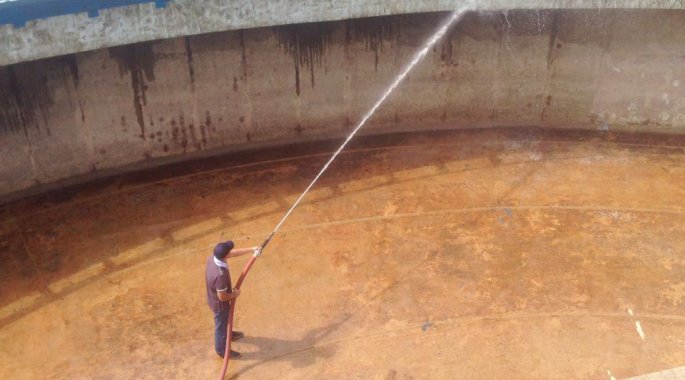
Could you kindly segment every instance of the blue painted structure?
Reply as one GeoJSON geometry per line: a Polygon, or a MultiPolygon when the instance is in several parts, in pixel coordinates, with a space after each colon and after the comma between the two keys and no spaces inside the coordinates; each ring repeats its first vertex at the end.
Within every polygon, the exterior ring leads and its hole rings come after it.
{"type": "Polygon", "coordinates": [[[16,28],[23,27],[28,21],[56,16],[81,13],[87,13],[89,17],[97,17],[100,10],[137,4],[154,2],[157,8],[164,8],[169,0],[17,0],[0,3],[0,25],[11,24],[16,28]]]}

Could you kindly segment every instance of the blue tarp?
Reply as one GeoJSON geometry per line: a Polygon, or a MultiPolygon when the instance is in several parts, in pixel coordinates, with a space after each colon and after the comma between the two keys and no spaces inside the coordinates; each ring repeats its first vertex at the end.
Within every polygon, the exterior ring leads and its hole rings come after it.
{"type": "Polygon", "coordinates": [[[16,27],[24,27],[27,21],[63,15],[83,13],[87,13],[89,17],[97,17],[100,10],[137,4],[154,2],[157,8],[165,7],[168,0],[14,0],[0,3],[0,25],[12,24],[16,27]]]}

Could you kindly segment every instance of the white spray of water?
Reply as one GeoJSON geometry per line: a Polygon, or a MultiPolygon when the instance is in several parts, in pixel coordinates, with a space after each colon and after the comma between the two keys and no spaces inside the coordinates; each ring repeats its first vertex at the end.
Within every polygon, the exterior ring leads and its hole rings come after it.
{"type": "Polygon", "coordinates": [[[383,94],[364,116],[353,131],[349,135],[343,143],[325,164],[321,170],[282,218],[271,233],[272,237],[289,216],[338,155],[355,135],[365,124],[368,120],[385,101],[389,96],[400,84],[411,70],[425,57],[428,52],[447,31],[463,14],[469,7],[466,5],[458,10],[453,12],[443,25],[439,28],[425,44],[423,48],[415,54],[412,60],[400,74],[396,78],[392,84],[387,88],[383,94]]]}

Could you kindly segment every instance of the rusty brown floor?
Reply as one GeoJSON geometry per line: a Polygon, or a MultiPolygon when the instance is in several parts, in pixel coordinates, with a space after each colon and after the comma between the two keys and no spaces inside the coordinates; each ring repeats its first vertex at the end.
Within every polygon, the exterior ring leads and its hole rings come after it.
{"type": "MultiPolygon", "coordinates": [[[[685,365],[685,152],[682,138],[525,130],[485,130],[361,139],[338,159],[257,262],[247,280],[238,305],[237,326],[248,335],[234,346],[245,355],[228,367],[231,378],[356,379],[554,379],[628,377],[685,365]]],[[[259,244],[321,166],[335,144],[328,143],[319,148],[285,149],[279,154],[252,155],[249,160],[212,160],[118,179],[3,206],[0,212],[0,378],[214,379],[220,366],[211,349],[212,317],[204,302],[203,265],[215,241],[232,238],[241,246],[259,244]]],[[[237,259],[232,264],[234,279],[245,260],[237,259]]]]}

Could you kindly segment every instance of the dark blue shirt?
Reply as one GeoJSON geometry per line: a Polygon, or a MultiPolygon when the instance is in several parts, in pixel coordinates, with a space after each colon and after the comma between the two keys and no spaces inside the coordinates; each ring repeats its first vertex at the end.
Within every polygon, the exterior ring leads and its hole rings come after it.
{"type": "Polygon", "coordinates": [[[224,291],[231,292],[232,290],[230,274],[228,270],[217,265],[214,261],[214,256],[211,254],[207,261],[206,268],[206,283],[207,299],[208,305],[212,310],[217,311],[229,305],[229,302],[224,302],[220,301],[217,295],[216,291],[224,291]]]}

